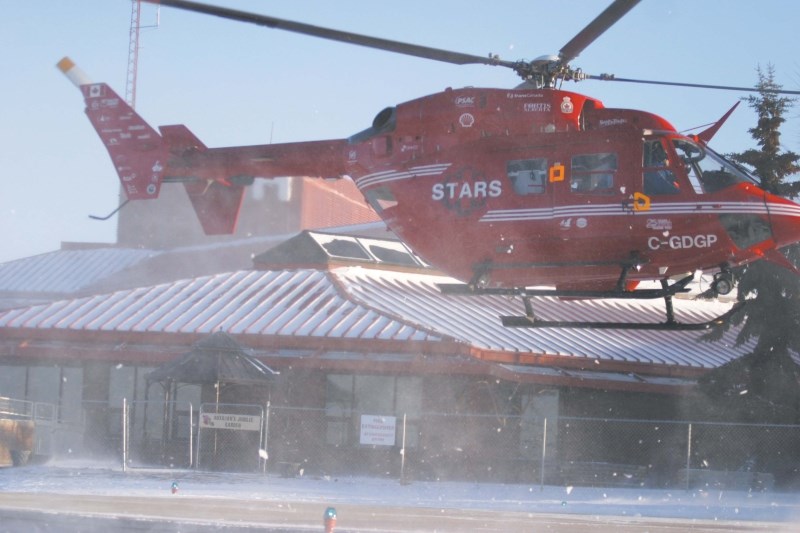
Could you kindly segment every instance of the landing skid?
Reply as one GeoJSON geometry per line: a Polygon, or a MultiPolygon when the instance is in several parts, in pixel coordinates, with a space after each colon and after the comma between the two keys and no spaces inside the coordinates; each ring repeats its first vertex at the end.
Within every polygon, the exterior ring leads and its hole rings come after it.
{"type": "Polygon", "coordinates": [[[682,323],[674,320],[661,323],[616,322],[583,322],[542,320],[531,316],[500,316],[502,323],[505,327],[522,328],[565,328],[588,329],[614,329],[637,330],[682,331],[704,331],[727,324],[733,315],[743,307],[744,303],[740,302],[735,305],[727,312],[709,321],[698,323],[682,323]]]}
{"type": "Polygon", "coordinates": [[[687,286],[694,277],[689,275],[670,285],[663,279],[661,289],[640,289],[628,291],[621,290],[601,291],[573,291],[553,289],[532,289],[482,288],[466,284],[438,284],[442,293],[448,295],[497,295],[522,297],[525,308],[525,315],[517,316],[500,316],[503,326],[517,328],[557,328],[602,329],[652,330],[671,331],[699,331],[706,330],[724,325],[742,308],[744,302],[737,303],[727,312],[709,321],[697,323],[682,323],[675,320],[671,298],[676,294],[689,292],[687,286]],[[661,323],[553,321],[540,319],[535,316],[530,298],[534,296],[543,296],[569,298],[599,298],[644,299],[664,298],[666,309],[666,321],[661,323]]]}
{"type": "Polygon", "coordinates": [[[543,296],[569,298],[609,298],[632,299],[651,299],[672,296],[678,293],[689,292],[688,285],[693,279],[693,275],[689,275],[666,287],[662,285],[662,289],[646,289],[624,290],[595,291],[587,290],[583,291],[550,289],[508,288],[483,288],[468,284],[437,284],[443,294],[450,295],[494,295],[527,297],[538,296],[543,296]]]}

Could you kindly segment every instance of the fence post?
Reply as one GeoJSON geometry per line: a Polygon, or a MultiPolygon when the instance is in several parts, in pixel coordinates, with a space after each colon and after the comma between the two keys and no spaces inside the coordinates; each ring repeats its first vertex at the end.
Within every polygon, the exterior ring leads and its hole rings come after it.
{"type": "Polygon", "coordinates": [[[406,484],[405,471],[405,465],[406,443],[406,428],[407,414],[404,412],[403,417],[401,447],[400,453],[401,457],[400,480],[401,484],[406,484]]]}
{"type": "Polygon", "coordinates": [[[189,401],[189,468],[193,467],[194,452],[193,447],[194,434],[193,427],[193,404],[189,401]]]}
{"type": "Polygon", "coordinates": [[[128,454],[128,418],[127,399],[123,397],[122,404],[122,471],[127,472],[128,454]]]}
{"type": "Polygon", "coordinates": [[[262,472],[266,475],[267,471],[267,464],[269,457],[268,451],[269,435],[269,426],[270,418],[271,402],[269,399],[266,404],[266,409],[264,419],[264,423],[263,448],[259,452],[260,456],[263,460],[262,472]]]}
{"type": "Polygon", "coordinates": [[[691,454],[692,432],[692,424],[691,421],[688,425],[687,453],[686,458],[686,490],[689,491],[690,490],[691,464],[691,454]]]}
{"type": "Polygon", "coordinates": [[[543,430],[542,451],[540,473],[540,491],[543,491],[544,486],[545,470],[546,451],[547,433],[547,420],[546,416],[543,420],[543,430]]]}
{"type": "MultiPolygon", "coordinates": [[[[200,463],[202,440],[202,435],[203,433],[201,424],[199,424],[197,441],[198,441],[196,449],[196,456],[194,464],[195,464],[195,469],[200,469],[200,463]]],[[[199,408],[198,419],[202,424],[203,409],[203,405],[202,402],[199,408]]]]}

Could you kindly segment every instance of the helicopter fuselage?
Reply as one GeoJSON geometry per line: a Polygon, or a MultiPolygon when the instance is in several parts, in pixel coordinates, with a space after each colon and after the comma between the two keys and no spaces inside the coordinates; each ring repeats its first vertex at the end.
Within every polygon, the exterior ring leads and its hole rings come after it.
{"type": "Polygon", "coordinates": [[[792,202],[766,194],[745,174],[720,158],[704,164],[707,182],[716,171],[722,187],[704,183],[703,169],[692,158],[707,154],[703,142],[678,134],[670,123],[648,112],[606,108],[597,100],[562,90],[466,89],[445,91],[382,111],[370,129],[352,137],[346,151],[346,171],[390,228],[429,263],[463,281],[498,287],[545,285],[568,287],[612,288],[619,279],[622,267],[628,264],[627,280],[660,279],[688,272],[737,265],[762,257],[763,250],[778,245],[773,229],[776,213],[770,218],[770,204],[791,218],[800,212],[792,202]]]}
{"type": "MultiPolygon", "coordinates": [[[[546,295],[569,297],[665,298],[666,322],[654,326],[672,330],[679,326],[672,311],[671,296],[684,291],[696,270],[717,270],[709,292],[726,295],[733,288],[733,267],[764,258],[800,275],[778,248],[800,242],[800,205],[760,189],[759,180],[713,151],[707,144],[734,108],[708,129],[692,137],[680,134],[668,121],[648,112],[607,108],[597,99],[558,89],[563,82],[593,79],[743,91],[738,87],[617,78],[613,74],[589,75],[569,63],[637,4],[639,0],[615,0],[553,55],[515,61],[438,49],[185,0],[147,0],[172,7],[236,21],[456,65],[484,65],[511,69],[524,80],[518,89],[450,89],[382,110],[369,128],[346,139],[209,149],[183,125],[151,127],[106,84],[95,84],[67,57],[57,65],[84,94],[87,115],[107,148],[128,201],[158,198],[161,183],[182,182],[206,234],[233,233],[246,186],[258,178],[299,177],[350,178],[390,229],[432,266],[466,283],[446,289],[455,293],[509,294],[523,297],[526,315],[503,322],[512,327],[539,327],[529,297],[544,294],[533,285],[555,285],[546,295]],[[635,289],[642,280],[660,280],[661,290],[635,289]]],[[[738,311],[736,307],[713,321],[686,325],[693,329],[717,326],[738,311]]],[[[655,327],[651,324],[605,322],[590,327],[655,327]]],[[[584,323],[550,321],[544,327],[585,327],[584,323]]]]}
{"type": "Polygon", "coordinates": [[[754,178],[711,150],[702,137],[681,136],[669,122],[649,112],[605,108],[600,101],[575,93],[552,89],[451,89],[385,109],[377,115],[371,127],[346,139],[207,149],[183,124],[153,129],[106,84],[77,83],[86,98],[86,113],[106,146],[129,200],[156,198],[162,182],[183,182],[206,234],[233,232],[245,187],[255,179],[294,176],[352,179],[370,204],[389,227],[427,263],[458,279],[480,287],[519,287],[550,284],[565,289],[604,291],[648,279],[664,280],[698,270],[728,269],[766,256],[780,262],[776,249],[800,241],[800,205],[761,190],[754,178]]]}

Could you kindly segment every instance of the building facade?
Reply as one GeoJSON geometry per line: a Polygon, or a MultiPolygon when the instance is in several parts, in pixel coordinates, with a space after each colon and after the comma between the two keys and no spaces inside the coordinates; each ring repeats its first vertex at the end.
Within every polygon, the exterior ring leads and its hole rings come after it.
{"type": "MultiPolygon", "coordinates": [[[[130,416],[142,449],[141,460],[183,465],[192,463],[184,449],[197,431],[199,406],[214,403],[262,406],[269,421],[267,447],[270,468],[291,464],[310,474],[357,472],[396,475],[401,468],[419,478],[530,481],[547,469],[548,476],[570,476],[569,468],[596,469],[637,468],[629,479],[640,480],[676,471],[674,464],[685,452],[685,427],[676,423],[691,418],[691,400],[698,377],[746,353],[749,346],[735,346],[733,330],[716,343],[698,342],[700,332],[682,332],[561,329],[527,330],[502,327],[498,316],[522,313],[522,302],[498,296],[444,296],[437,284],[452,281],[426,269],[401,243],[375,238],[308,232],[257,257],[259,267],[91,294],[0,312],[0,396],[57,405],[58,423],[74,428],[74,437],[57,445],[116,455],[120,447],[123,398],[131,408],[130,416]],[[223,331],[280,374],[269,388],[176,384],[169,392],[147,380],[148,373],[186,353],[196,342],[223,331]],[[374,443],[364,430],[379,421],[374,443]],[[653,457],[664,458],[656,469],[653,457]]],[[[574,318],[613,316],[632,320],[661,315],[658,303],[635,301],[561,301],[541,297],[534,303],[543,315],[568,312],[574,318]]],[[[676,314],[699,321],[720,314],[728,305],[720,302],[675,301],[676,314]]]]}

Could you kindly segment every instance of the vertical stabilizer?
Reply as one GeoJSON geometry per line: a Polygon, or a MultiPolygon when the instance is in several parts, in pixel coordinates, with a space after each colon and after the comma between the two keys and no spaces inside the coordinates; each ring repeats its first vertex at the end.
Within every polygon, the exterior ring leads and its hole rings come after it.
{"type": "Polygon", "coordinates": [[[126,196],[129,200],[148,199],[156,198],[159,194],[167,154],[161,136],[120,97],[105,83],[94,83],[67,57],[58,62],[58,67],[81,91],[84,97],[87,115],[110,155],[126,196]]]}

